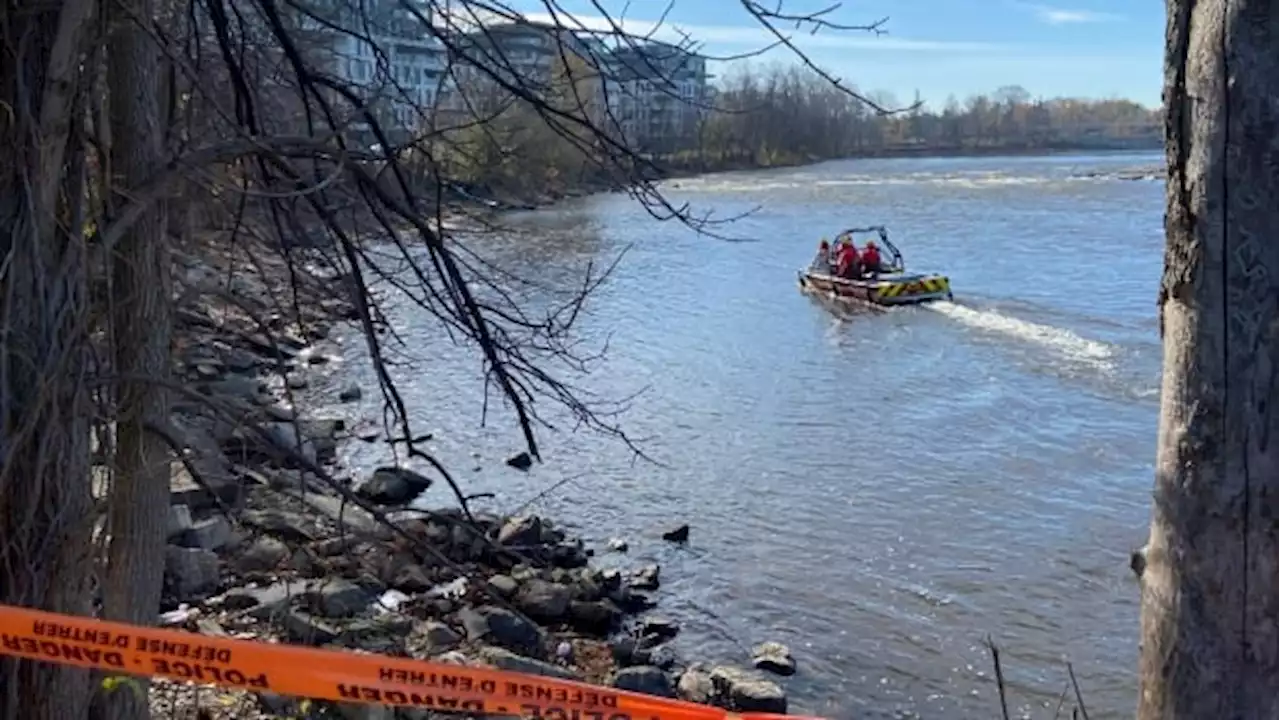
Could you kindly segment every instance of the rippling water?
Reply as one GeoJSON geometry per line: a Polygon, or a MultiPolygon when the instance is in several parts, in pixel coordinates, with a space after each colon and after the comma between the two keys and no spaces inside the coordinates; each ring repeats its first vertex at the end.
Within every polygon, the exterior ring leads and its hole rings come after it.
{"type": "MultiPolygon", "coordinates": [[[[594,539],[628,537],[634,552],[618,561],[663,563],[662,611],[681,619],[686,656],[743,661],[749,645],[772,638],[792,645],[802,670],[787,682],[795,708],[832,717],[992,717],[998,714],[984,636],[998,640],[1018,710],[1049,718],[1073,661],[1093,718],[1129,715],[1134,704],[1138,590],[1127,569],[1127,550],[1144,540],[1154,452],[1160,353],[1154,306],[1162,249],[1162,184],[1154,179],[1118,179],[1161,163],[1156,155],[1087,157],[845,161],[792,170],[710,176],[669,183],[669,196],[720,216],[761,208],[723,231],[747,242],[724,242],[655,220],[624,196],[604,196],[508,219],[519,231],[470,241],[552,285],[577,282],[586,263],[608,264],[626,247],[627,254],[582,318],[582,335],[598,345],[608,336],[609,353],[579,385],[614,400],[644,389],[619,421],[663,467],[634,461],[620,444],[566,428],[544,438],[547,462],[523,476],[500,462],[521,444],[510,420],[491,407],[488,427],[481,427],[479,361],[448,343],[420,313],[403,305],[392,314],[414,360],[397,371],[420,427],[438,432],[434,447],[473,490],[498,492],[498,509],[512,510],[555,483],[569,481],[536,504],[594,539]],[[875,313],[833,308],[797,292],[794,271],[808,261],[818,238],[852,225],[886,223],[911,268],[941,270],[951,275],[956,302],[875,313]],[[689,547],[669,547],[656,539],[663,524],[682,520],[694,526],[689,547]]],[[[346,450],[355,467],[387,461],[385,445],[355,445],[346,450]]],[[[361,412],[377,417],[377,394],[367,392],[361,412]]],[[[449,501],[442,487],[431,502],[449,501]]]]}

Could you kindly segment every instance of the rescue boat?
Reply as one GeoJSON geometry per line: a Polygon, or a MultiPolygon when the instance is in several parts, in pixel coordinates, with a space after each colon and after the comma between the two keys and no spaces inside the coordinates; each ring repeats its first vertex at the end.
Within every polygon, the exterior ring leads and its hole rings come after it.
{"type": "Polygon", "coordinates": [[[887,252],[888,263],[882,254],[881,267],[876,272],[868,272],[856,279],[837,276],[833,267],[817,260],[808,268],[798,271],[798,281],[802,291],[823,294],[832,299],[859,302],[880,306],[894,306],[909,305],[953,299],[950,281],[947,276],[936,273],[907,272],[901,253],[889,239],[887,230],[883,225],[846,229],[837,235],[833,248],[846,239],[856,244],[856,236],[873,234],[883,252],[887,252]]]}

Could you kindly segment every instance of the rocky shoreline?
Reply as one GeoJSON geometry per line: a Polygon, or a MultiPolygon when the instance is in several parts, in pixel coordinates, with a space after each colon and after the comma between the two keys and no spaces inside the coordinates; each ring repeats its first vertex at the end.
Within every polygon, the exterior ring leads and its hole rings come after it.
{"type": "MultiPolygon", "coordinates": [[[[626,543],[615,539],[598,555],[547,518],[470,513],[459,507],[422,510],[408,506],[434,479],[407,467],[386,466],[353,480],[336,463],[342,442],[388,442],[368,419],[317,414],[295,404],[295,396],[332,358],[319,349],[334,323],[353,319],[351,309],[332,292],[345,279],[312,267],[297,275],[299,316],[276,309],[270,298],[283,297],[285,268],[255,256],[253,266],[205,249],[180,258],[178,274],[178,328],[176,369],[189,393],[178,396],[172,420],[187,455],[173,463],[161,625],[207,634],[372,652],[449,663],[476,665],[575,680],[746,711],[787,712],[786,692],[766,674],[791,675],[797,668],[786,647],[767,642],[742,666],[684,662],[666,643],[679,633],[678,624],[655,613],[659,566],[626,567],[626,543]]],[[[156,718],[340,717],[355,720],[433,718],[431,711],[362,705],[340,705],[154,681],[150,693],[156,718]]],[[[662,542],[686,542],[689,530],[685,526],[665,533],[662,542]]],[[[350,385],[337,392],[340,402],[358,398],[361,389],[350,385]]],[[[519,471],[521,457],[507,463],[519,471]]]]}

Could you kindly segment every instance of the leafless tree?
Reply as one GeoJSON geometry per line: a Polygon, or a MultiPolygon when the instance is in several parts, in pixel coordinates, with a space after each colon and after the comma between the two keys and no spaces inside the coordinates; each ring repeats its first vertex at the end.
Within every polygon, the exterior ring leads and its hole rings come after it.
{"type": "MultiPolygon", "coordinates": [[[[189,403],[199,395],[171,378],[174,316],[184,310],[171,275],[179,255],[243,256],[239,268],[285,279],[278,322],[239,313],[247,330],[305,333],[306,306],[324,293],[303,287],[301,262],[331,269],[330,291],[355,309],[401,449],[444,477],[466,510],[467,492],[418,442],[388,366],[385,327],[369,285],[376,278],[397,288],[483,357],[485,376],[518,418],[530,453],[538,455],[536,399],[548,397],[572,410],[578,421],[626,440],[626,435],[551,367],[581,367],[571,332],[586,292],[552,312],[526,313],[497,269],[443,230],[452,170],[471,149],[455,138],[470,125],[496,136],[493,118],[512,102],[575,152],[580,173],[628,190],[656,216],[712,230],[713,224],[665,201],[652,182],[659,173],[650,159],[634,151],[605,103],[580,99],[613,70],[590,38],[639,49],[647,42],[613,18],[591,30],[548,0],[561,83],[520,75],[499,43],[462,42],[461,30],[488,36],[494,18],[529,25],[521,14],[497,4],[474,2],[308,2],[304,0],[162,0],[21,2],[0,1],[0,140],[10,151],[0,169],[0,319],[4,340],[0,358],[0,601],[71,613],[154,623],[162,582],[165,517],[171,466],[196,464],[170,414],[175,397],[189,403]],[[498,108],[450,113],[394,60],[382,37],[430,38],[448,56],[451,79],[487,83],[502,93],[498,108]],[[368,50],[357,59],[332,51],[338,38],[368,50]],[[355,59],[367,65],[358,82],[341,65],[355,59]]],[[[1,717],[41,720],[85,718],[94,687],[84,671],[0,660],[1,717]]],[[[785,25],[837,29],[828,10],[805,16],[744,2],[744,11],[789,46],[785,25]]],[[[144,718],[147,704],[119,692],[94,704],[100,717],[144,718]]],[[[670,85],[659,69],[648,68],[658,87],[670,85]]]]}
{"type": "Polygon", "coordinates": [[[1139,718],[1269,718],[1277,714],[1277,216],[1276,12],[1274,3],[1173,0],[1168,1],[1164,92],[1168,174],[1165,267],[1159,298],[1165,358],[1152,522],[1142,586],[1139,718]]]}

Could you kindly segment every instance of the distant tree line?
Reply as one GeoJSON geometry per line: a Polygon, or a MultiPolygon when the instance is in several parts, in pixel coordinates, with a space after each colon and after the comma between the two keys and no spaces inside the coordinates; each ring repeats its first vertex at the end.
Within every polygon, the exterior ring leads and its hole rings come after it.
{"type": "Polygon", "coordinates": [[[1005,86],[988,95],[974,95],[961,102],[952,96],[940,110],[928,108],[918,101],[902,103],[887,92],[871,92],[868,97],[882,108],[908,108],[901,112],[885,115],[838,88],[816,72],[803,67],[756,68],[744,65],[726,77],[689,150],[675,155],[679,160],[708,167],[785,165],[834,158],[882,155],[1021,152],[1025,151],[1101,147],[1159,147],[1162,138],[1158,112],[1123,99],[1092,100],[1070,98],[1038,99],[1019,86],[1005,86]]]}
{"type": "MultiPolygon", "coordinates": [[[[1035,99],[1023,88],[1007,85],[988,95],[974,95],[962,102],[951,97],[939,111],[916,101],[903,103],[885,91],[855,94],[837,87],[817,72],[800,66],[758,68],[743,64],[723,79],[695,122],[670,126],[667,137],[644,139],[634,147],[664,172],[675,173],[786,166],[847,157],[1028,152],[1061,149],[1159,147],[1162,139],[1158,113],[1129,100],[1035,99]],[[903,110],[886,114],[876,108],[903,110]]],[[[574,128],[480,81],[469,85],[466,113],[442,124],[458,128],[442,134],[432,162],[443,165],[449,178],[480,194],[518,202],[550,200],[568,193],[603,189],[612,185],[617,173],[608,148],[574,128]]],[[[580,60],[557,61],[543,101],[600,127],[609,126],[594,74],[580,60]]],[[[631,144],[634,140],[617,136],[617,142],[631,144]]]]}

